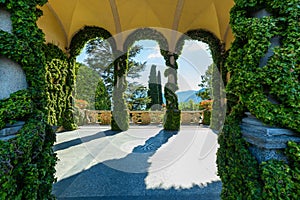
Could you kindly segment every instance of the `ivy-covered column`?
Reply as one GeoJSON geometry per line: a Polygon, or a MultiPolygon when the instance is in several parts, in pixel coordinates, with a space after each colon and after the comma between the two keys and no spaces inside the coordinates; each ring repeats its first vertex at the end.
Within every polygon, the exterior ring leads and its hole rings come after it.
{"type": "Polygon", "coordinates": [[[76,124],[75,124],[73,115],[74,115],[72,107],[73,101],[72,97],[73,95],[75,76],[74,75],[74,66],[70,64],[66,54],[54,44],[48,44],[44,46],[44,50],[46,58],[46,75],[45,73],[47,84],[46,90],[47,100],[47,104],[46,108],[48,121],[49,124],[61,127],[61,126],[66,130],[72,130],[76,129],[76,124]]]}
{"type": "Polygon", "coordinates": [[[261,1],[235,0],[235,5],[231,11],[231,25],[235,38],[226,62],[227,68],[231,76],[226,88],[230,111],[226,118],[225,125],[219,137],[219,145],[217,162],[218,172],[222,181],[222,199],[300,199],[300,146],[299,142],[300,126],[300,58],[300,35],[299,12],[300,4],[299,0],[283,0],[261,1]],[[244,115],[246,110],[249,116],[244,115]]]}
{"type": "Polygon", "coordinates": [[[170,52],[163,53],[163,54],[166,61],[166,65],[169,67],[165,72],[165,76],[169,77],[168,78],[168,81],[165,86],[164,89],[164,94],[166,101],[166,108],[167,108],[165,116],[164,129],[167,130],[179,130],[180,128],[181,112],[178,107],[178,98],[175,92],[178,90],[177,76],[177,72],[178,66],[176,60],[178,59],[178,55],[174,53],[170,52]]]}
{"type": "Polygon", "coordinates": [[[36,21],[43,14],[38,8],[45,4],[47,0],[1,0],[0,3],[0,101],[0,199],[54,199],[52,193],[52,185],[55,180],[54,174],[55,170],[56,157],[53,151],[53,144],[55,140],[55,135],[51,127],[47,122],[47,100],[46,87],[47,89],[45,55],[43,51],[44,39],[44,35],[41,30],[37,27],[36,21]]]}
{"type": "Polygon", "coordinates": [[[113,107],[112,116],[111,129],[117,131],[124,131],[128,130],[129,126],[129,121],[128,112],[124,97],[124,93],[127,87],[126,77],[127,75],[128,62],[127,53],[122,53],[124,52],[117,51],[115,54],[117,58],[115,60],[113,64],[114,64],[114,86],[112,99],[113,101],[113,107]]]}

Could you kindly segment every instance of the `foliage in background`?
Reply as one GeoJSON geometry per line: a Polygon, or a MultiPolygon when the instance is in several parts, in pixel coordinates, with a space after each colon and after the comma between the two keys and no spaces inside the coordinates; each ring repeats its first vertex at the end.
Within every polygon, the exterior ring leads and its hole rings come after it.
{"type": "Polygon", "coordinates": [[[95,109],[98,110],[111,110],[111,99],[107,91],[103,81],[102,79],[99,79],[96,89],[95,96],[95,100],[94,98],[95,104],[95,109]]]}
{"type": "Polygon", "coordinates": [[[17,1],[11,0],[0,0],[0,6],[10,12],[13,28],[12,33],[8,33],[4,31],[0,30],[0,55],[8,58],[16,62],[21,66],[25,73],[28,86],[26,90],[19,91],[14,93],[8,98],[0,101],[0,128],[4,127],[6,123],[12,123],[17,120],[20,121],[25,121],[25,124],[17,134],[16,137],[7,141],[0,141],[0,199],[54,199],[51,193],[54,180],[56,157],[52,150],[52,146],[55,140],[55,136],[51,128],[47,123],[47,96],[46,92],[47,84],[45,75],[46,71],[45,55],[43,51],[44,43],[44,35],[41,30],[37,28],[36,21],[43,14],[37,7],[46,3],[46,0],[21,0],[17,1]]]}
{"type": "MultiPolygon", "coordinates": [[[[109,98],[108,94],[101,78],[97,72],[93,69],[88,67],[84,64],[78,63],[78,69],[76,78],[75,99],[79,99],[87,101],[88,103],[87,109],[95,109],[96,103],[95,99],[99,100],[101,101],[102,100],[98,98],[102,93],[105,98],[105,99],[109,98]],[[101,86],[103,85],[105,89],[99,88],[99,86],[101,86]],[[96,99],[96,95],[97,93],[98,97],[96,99]]],[[[105,101],[106,107],[110,108],[111,104],[111,102],[109,101],[105,101]]]]}
{"type": "Polygon", "coordinates": [[[300,35],[299,12],[300,4],[298,0],[253,1],[241,0],[236,0],[231,12],[231,26],[235,36],[227,61],[227,67],[231,75],[231,79],[227,85],[227,96],[230,113],[227,117],[223,130],[219,137],[219,147],[217,162],[219,175],[222,181],[222,199],[299,199],[299,179],[300,175],[299,166],[299,145],[289,141],[286,151],[289,160],[288,164],[276,160],[272,160],[259,164],[248,150],[249,145],[242,137],[239,125],[245,111],[249,111],[264,123],[290,129],[299,132],[300,122],[300,86],[299,82],[300,68],[300,35]],[[274,48],[274,55],[270,57],[265,66],[260,66],[260,61],[269,49],[271,39],[280,35],[280,46],[274,48]],[[252,13],[264,8],[272,15],[259,18],[251,17],[252,13]],[[271,97],[274,101],[269,101],[271,97]]]}
{"type": "Polygon", "coordinates": [[[198,103],[196,103],[191,99],[187,102],[180,102],[179,105],[179,109],[183,111],[196,111],[200,109],[198,108],[200,108],[198,103]]]}
{"type": "MultiPolygon", "coordinates": [[[[116,45],[114,39],[112,38],[110,33],[106,30],[102,28],[93,26],[85,26],[76,33],[72,38],[70,46],[70,55],[69,60],[70,66],[69,66],[71,71],[68,77],[69,79],[73,81],[72,85],[73,93],[75,87],[74,87],[76,79],[76,75],[78,70],[78,66],[76,62],[76,58],[84,48],[87,42],[94,39],[98,38],[102,38],[108,42],[111,46],[112,49],[115,49],[116,45]]],[[[76,117],[77,121],[81,121],[82,111],[78,110],[69,109],[69,114],[73,114],[72,118],[76,117]]],[[[73,101],[72,95],[68,101],[70,105],[73,101]]]]}
{"type": "Polygon", "coordinates": [[[132,82],[134,83],[129,83],[126,91],[125,92],[125,98],[127,105],[128,109],[137,111],[138,110],[144,110],[148,107],[147,106],[151,100],[147,93],[148,93],[148,89],[144,86],[143,85],[136,82],[132,82]]]}
{"type": "Polygon", "coordinates": [[[79,108],[80,109],[88,109],[86,108],[90,105],[89,104],[86,100],[79,99],[75,99],[75,107],[79,108]]]}
{"type": "Polygon", "coordinates": [[[164,93],[166,100],[166,106],[167,110],[171,110],[166,112],[165,118],[164,129],[169,130],[179,130],[180,126],[180,112],[178,109],[178,96],[174,93],[178,90],[177,79],[177,71],[178,67],[176,61],[179,57],[177,55],[169,51],[169,47],[167,39],[159,31],[149,28],[142,28],[135,31],[128,36],[123,45],[125,50],[129,49],[133,45],[135,41],[144,40],[153,40],[158,42],[160,49],[160,51],[166,62],[166,65],[170,67],[164,72],[165,77],[172,75],[175,79],[175,84],[171,83],[167,83],[165,86],[164,93]]]}
{"type": "MultiPolygon", "coordinates": [[[[87,57],[85,60],[86,65],[97,72],[102,78],[104,82],[110,97],[112,97],[113,85],[114,62],[115,56],[109,42],[101,38],[96,38],[87,42],[85,49],[86,51],[87,57]]],[[[129,49],[128,54],[128,66],[127,77],[133,79],[140,77],[140,72],[145,69],[146,63],[137,62],[133,59],[136,55],[140,53],[142,47],[136,45],[129,49]]]]}
{"type": "Polygon", "coordinates": [[[197,94],[197,96],[201,97],[202,100],[208,100],[212,99],[212,90],[213,90],[212,86],[213,66],[214,64],[211,65],[207,67],[209,68],[206,70],[204,75],[201,75],[201,82],[198,86],[202,88],[197,94]]]}

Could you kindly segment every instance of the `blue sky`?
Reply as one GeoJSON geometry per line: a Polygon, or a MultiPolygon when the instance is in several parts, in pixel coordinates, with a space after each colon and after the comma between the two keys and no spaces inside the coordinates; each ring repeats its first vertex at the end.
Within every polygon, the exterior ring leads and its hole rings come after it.
{"type": "MultiPolygon", "coordinates": [[[[177,61],[179,67],[178,72],[178,81],[179,91],[194,90],[199,90],[198,84],[200,83],[200,76],[205,73],[209,65],[213,63],[211,56],[208,45],[202,42],[196,41],[185,41],[182,53],[177,61]]],[[[159,47],[157,42],[150,40],[143,40],[135,43],[136,44],[143,46],[143,48],[140,53],[134,59],[140,62],[147,62],[147,65],[145,71],[141,73],[141,78],[133,80],[147,86],[148,84],[148,79],[150,71],[151,65],[156,65],[158,70],[160,70],[162,75],[162,82],[164,86],[167,80],[163,75],[166,68],[165,62],[163,58],[160,53],[159,47]]],[[[83,62],[86,56],[83,49],[81,54],[77,58],[77,62],[83,62]]]]}

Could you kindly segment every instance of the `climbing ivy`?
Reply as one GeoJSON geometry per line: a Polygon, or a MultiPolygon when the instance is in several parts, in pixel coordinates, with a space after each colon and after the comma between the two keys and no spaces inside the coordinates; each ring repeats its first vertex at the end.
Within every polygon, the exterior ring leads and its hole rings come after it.
{"type": "Polygon", "coordinates": [[[0,185],[1,183],[0,198],[3,199],[50,199],[54,198],[51,194],[52,190],[52,183],[55,181],[54,176],[55,171],[54,167],[56,162],[56,157],[52,150],[52,146],[55,139],[55,135],[52,130],[46,122],[44,114],[38,111],[32,113],[30,118],[19,132],[15,138],[9,141],[0,141],[0,185]]]}
{"type": "Polygon", "coordinates": [[[71,41],[70,47],[69,52],[70,50],[70,58],[76,60],[76,58],[80,53],[84,47],[87,42],[92,39],[94,39],[98,37],[100,37],[108,41],[112,47],[112,49],[116,49],[116,44],[110,33],[106,30],[102,28],[93,26],[85,26],[85,27],[79,30],[73,37],[71,41]]]}
{"type": "Polygon", "coordinates": [[[28,88],[11,94],[9,98],[0,100],[0,129],[4,128],[8,123],[12,124],[16,121],[25,121],[25,125],[17,132],[16,137],[7,141],[0,141],[0,199],[52,199],[51,191],[54,180],[56,157],[53,152],[52,147],[55,137],[51,128],[47,123],[46,109],[47,101],[45,90],[47,86],[45,78],[45,56],[43,51],[44,39],[44,35],[41,30],[36,26],[36,20],[43,14],[37,7],[46,3],[46,0],[0,0],[0,6],[10,13],[13,29],[11,33],[0,30],[0,55],[8,58],[19,64],[25,72],[28,88]]]}
{"type": "Polygon", "coordinates": [[[168,43],[167,39],[163,36],[163,34],[156,30],[151,28],[141,28],[132,32],[126,39],[123,46],[124,51],[128,51],[130,47],[134,44],[134,42],[142,40],[153,40],[157,42],[158,42],[161,52],[167,52],[169,49],[168,43]]]}
{"type": "Polygon", "coordinates": [[[56,125],[58,126],[62,124],[63,115],[66,109],[65,103],[67,99],[65,89],[66,91],[66,78],[68,74],[68,64],[66,61],[66,57],[60,49],[56,46],[52,44],[46,44],[44,50],[46,57],[46,77],[47,85],[46,89],[47,99],[47,109],[48,123],[52,125],[56,125]]]}
{"type": "Polygon", "coordinates": [[[218,151],[218,171],[223,184],[222,199],[299,199],[299,178],[300,174],[299,167],[299,145],[290,142],[286,151],[289,160],[289,164],[278,161],[272,160],[259,164],[248,150],[248,145],[242,137],[239,125],[245,111],[249,111],[264,123],[290,129],[296,132],[300,132],[300,86],[299,82],[300,72],[300,35],[299,12],[300,4],[299,0],[269,0],[265,1],[257,0],[236,0],[231,12],[231,25],[235,38],[225,64],[232,77],[227,85],[227,96],[230,113],[227,117],[223,130],[219,138],[220,147],[218,151]],[[267,52],[274,37],[280,37],[280,46],[274,47],[274,53],[264,66],[260,66],[261,59],[267,52]],[[253,12],[264,8],[272,15],[259,18],[252,17],[253,12]]]}
{"type": "Polygon", "coordinates": [[[129,119],[127,107],[125,102],[124,93],[127,87],[126,76],[126,75],[128,68],[128,54],[126,53],[119,52],[115,52],[117,58],[114,61],[114,88],[112,98],[113,102],[113,106],[112,117],[111,126],[112,130],[117,131],[125,131],[129,129],[129,119]]]}
{"type": "Polygon", "coordinates": [[[33,102],[28,90],[20,90],[10,95],[10,98],[0,100],[0,129],[4,128],[7,124],[12,124],[17,120],[21,119],[23,120],[29,117],[27,116],[32,113],[34,108],[33,102]]]}

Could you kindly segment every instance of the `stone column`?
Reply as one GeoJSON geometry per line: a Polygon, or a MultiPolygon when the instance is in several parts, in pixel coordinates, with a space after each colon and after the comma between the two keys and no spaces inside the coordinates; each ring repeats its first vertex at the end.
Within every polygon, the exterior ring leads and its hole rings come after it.
{"type": "Polygon", "coordinates": [[[114,62],[114,86],[112,99],[113,101],[113,107],[112,116],[111,129],[117,131],[124,131],[128,130],[129,126],[128,112],[124,97],[124,93],[127,87],[127,83],[126,80],[128,64],[127,59],[127,53],[122,52],[118,51],[119,52],[116,52],[117,57],[114,62]]]}
{"type": "Polygon", "coordinates": [[[164,94],[166,101],[166,108],[167,108],[165,116],[164,127],[165,130],[179,130],[180,128],[180,118],[181,112],[178,107],[178,98],[175,92],[178,90],[177,76],[177,72],[178,66],[176,61],[177,59],[177,55],[171,52],[168,52],[166,60],[166,65],[170,68],[166,69],[165,75],[166,74],[168,78],[168,82],[166,84],[164,88],[164,94]]]}
{"type": "MultiPolygon", "coordinates": [[[[6,57],[0,55],[0,101],[9,98],[11,94],[12,94],[20,90],[27,89],[28,87],[25,73],[20,65],[12,60],[6,57]]],[[[9,140],[15,137],[17,132],[22,128],[25,123],[24,121],[18,121],[13,124],[5,124],[1,120],[5,118],[4,114],[0,112],[0,140],[4,141],[9,140]]],[[[0,30],[5,32],[10,35],[13,30],[11,18],[11,14],[4,9],[0,8],[0,30]]],[[[22,109],[21,104],[19,109],[22,109]]]]}
{"type": "MultiPolygon", "coordinates": [[[[287,129],[269,126],[264,124],[254,116],[253,117],[249,111],[245,113],[249,116],[242,120],[241,128],[243,137],[246,141],[250,143],[249,151],[255,156],[259,163],[272,159],[281,160],[287,162],[287,159],[284,154],[284,150],[288,141],[300,142],[300,138],[295,135],[297,134],[287,129]]],[[[278,46],[280,46],[280,36],[276,36],[270,39],[270,43],[271,43],[266,54],[261,58],[259,63],[259,67],[264,67],[267,63],[270,57],[274,55],[273,49],[278,46]]],[[[262,9],[251,14],[252,17],[263,18],[261,17],[271,16],[271,14],[264,9],[262,9]]],[[[269,89],[265,87],[264,91],[268,97],[269,101],[274,104],[279,104],[278,101],[269,94],[269,89]]]]}

